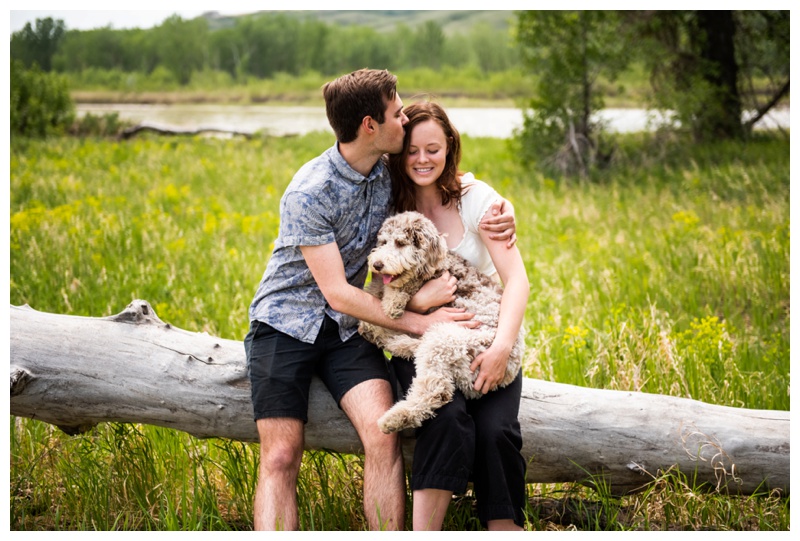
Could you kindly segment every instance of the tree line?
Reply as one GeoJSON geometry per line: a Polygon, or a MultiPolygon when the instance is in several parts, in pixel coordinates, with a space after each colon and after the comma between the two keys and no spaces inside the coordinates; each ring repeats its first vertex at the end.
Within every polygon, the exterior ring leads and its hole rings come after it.
{"type": "MultiPolygon", "coordinates": [[[[536,86],[524,107],[525,121],[519,136],[519,159],[566,174],[586,176],[613,163],[616,146],[597,114],[604,106],[604,94],[622,73],[636,70],[640,79],[650,83],[647,99],[650,109],[666,112],[662,125],[697,142],[725,139],[746,140],[756,121],[774,107],[789,100],[790,11],[757,10],[737,11],[626,11],[550,10],[514,12],[515,22],[505,31],[478,23],[465,33],[446,35],[440,24],[430,20],[413,27],[402,24],[387,32],[366,26],[328,24],[318,20],[272,13],[237,18],[231,26],[211,30],[205,18],[185,20],[175,14],[153,29],[116,30],[105,28],[87,31],[67,30],[61,20],[43,19],[12,34],[12,117],[17,125],[34,126],[43,124],[25,121],[24,96],[40,99],[32,82],[27,93],[15,91],[15,81],[28,81],[20,72],[25,66],[53,74],[98,70],[151,74],[165,73],[181,84],[187,84],[197,72],[226,73],[237,82],[313,72],[333,76],[363,67],[385,68],[394,71],[424,67],[437,70],[450,67],[487,73],[517,69],[535,75],[536,86]],[[23,115],[13,116],[17,106],[23,115]]],[[[64,116],[44,116],[46,125],[64,116]]],[[[51,85],[56,96],[63,96],[60,85],[51,85]]]]}
{"type": "Polygon", "coordinates": [[[391,31],[378,31],[369,26],[329,24],[312,18],[301,18],[279,13],[266,13],[236,18],[231,26],[212,30],[207,19],[201,17],[189,20],[173,15],[151,29],[113,29],[109,27],[83,31],[67,29],[62,20],[39,19],[11,35],[10,57],[30,66],[36,63],[43,71],[78,72],[90,69],[111,70],[149,74],[160,68],[169,72],[179,84],[188,84],[193,74],[205,70],[225,72],[236,81],[243,82],[249,78],[270,78],[279,73],[298,75],[311,71],[327,75],[336,75],[364,67],[381,67],[396,71],[421,67],[439,69],[445,66],[477,69],[485,73],[505,70],[521,66],[518,50],[509,33],[479,22],[465,32],[447,36],[439,23],[429,20],[413,28],[400,23],[391,31]]]}

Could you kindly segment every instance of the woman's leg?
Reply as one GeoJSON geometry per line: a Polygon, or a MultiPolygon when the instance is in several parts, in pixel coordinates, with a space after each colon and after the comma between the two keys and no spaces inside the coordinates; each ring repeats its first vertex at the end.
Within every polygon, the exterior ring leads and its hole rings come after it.
{"type": "MultiPolygon", "coordinates": [[[[475,429],[472,419],[467,413],[467,401],[461,392],[456,391],[452,401],[436,410],[436,416],[426,421],[415,432],[416,439],[410,486],[413,496],[413,529],[418,530],[440,530],[453,494],[462,493],[466,490],[474,459],[475,447],[475,429]]],[[[401,396],[408,388],[414,374],[413,363],[393,358],[394,369],[401,388],[401,396]]]]}
{"type": "Polygon", "coordinates": [[[453,495],[452,491],[437,489],[422,489],[413,491],[413,510],[412,523],[414,531],[437,531],[441,530],[442,526],[448,507],[453,495]]]}
{"type": "Polygon", "coordinates": [[[522,440],[518,416],[523,378],[519,375],[509,386],[491,392],[476,400],[468,401],[468,410],[474,420],[476,429],[476,451],[473,478],[479,518],[490,530],[524,526],[524,510],[526,501],[525,476],[525,461],[521,454],[522,440]]]}

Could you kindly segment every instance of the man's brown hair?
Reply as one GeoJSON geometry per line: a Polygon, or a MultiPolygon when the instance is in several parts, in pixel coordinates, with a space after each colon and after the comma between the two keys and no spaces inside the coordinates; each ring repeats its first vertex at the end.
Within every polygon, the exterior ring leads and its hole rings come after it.
{"type": "Polygon", "coordinates": [[[381,125],[385,121],[384,112],[388,103],[394,100],[396,92],[397,77],[386,70],[361,69],[326,83],[323,87],[323,94],[326,104],[326,115],[339,143],[349,143],[356,139],[359,126],[364,117],[369,116],[381,125]]]}

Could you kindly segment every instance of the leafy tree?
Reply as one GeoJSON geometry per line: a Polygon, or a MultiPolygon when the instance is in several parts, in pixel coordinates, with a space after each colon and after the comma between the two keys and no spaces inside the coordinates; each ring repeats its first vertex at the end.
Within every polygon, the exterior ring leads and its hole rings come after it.
{"type": "Polygon", "coordinates": [[[625,40],[620,38],[621,27],[618,13],[611,11],[526,11],[518,13],[517,37],[522,49],[523,58],[531,72],[537,77],[537,95],[529,101],[520,138],[523,160],[553,166],[562,173],[586,175],[594,164],[607,162],[611,152],[602,141],[602,126],[595,114],[604,107],[603,96],[595,84],[601,75],[612,82],[627,65],[629,57],[625,40]]]}
{"type": "Polygon", "coordinates": [[[485,23],[478,23],[472,27],[468,33],[470,45],[476,56],[478,67],[485,73],[506,70],[518,64],[516,53],[510,42],[510,36],[504,32],[499,32],[485,23]]]}
{"type": "Polygon", "coordinates": [[[98,29],[86,31],[69,30],[66,34],[62,44],[53,59],[53,67],[59,71],[69,71],[78,72],[89,68],[132,70],[133,66],[126,60],[131,48],[127,47],[124,40],[125,32],[115,31],[110,26],[98,29]]]}
{"type": "Polygon", "coordinates": [[[218,30],[210,34],[209,39],[209,59],[210,67],[215,70],[226,71],[237,81],[244,82],[247,72],[246,67],[249,60],[249,54],[237,29],[232,27],[218,30]]]}
{"type": "Polygon", "coordinates": [[[411,54],[413,67],[428,67],[436,69],[440,68],[443,60],[442,55],[443,55],[445,39],[444,33],[440,25],[434,21],[426,21],[414,34],[411,54]]]}
{"type": "Polygon", "coordinates": [[[156,69],[159,62],[157,37],[154,30],[131,29],[123,32],[123,46],[127,54],[125,55],[127,71],[149,73],[156,69]]]}
{"type": "Polygon", "coordinates": [[[373,28],[365,26],[348,26],[344,27],[336,27],[330,36],[328,54],[331,61],[329,73],[340,73],[366,67],[397,70],[397,57],[394,51],[395,44],[391,38],[391,34],[379,32],[373,28]]]}
{"type": "Polygon", "coordinates": [[[12,134],[30,137],[44,137],[48,135],[62,133],[74,120],[74,108],[64,76],[43,72],[35,62],[29,69],[21,61],[12,59],[10,69],[10,130],[12,134]]]}
{"type": "Polygon", "coordinates": [[[307,20],[301,26],[298,41],[298,51],[297,70],[308,71],[324,72],[328,63],[326,59],[327,53],[326,47],[330,34],[330,30],[328,26],[318,21],[312,20],[307,20]]]}
{"type": "Polygon", "coordinates": [[[659,109],[673,111],[678,122],[690,131],[696,141],[719,139],[737,139],[747,135],[756,121],[789,93],[789,11],[718,11],[678,11],[626,12],[625,17],[638,38],[638,55],[649,67],[654,88],[654,105],[659,109]],[[768,80],[769,95],[766,100],[760,96],[754,83],[756,79],[768,80]],[[743,117],[743,108],[757,111],[752,118],[743,117]]]}
{"type": "Polygon", "coordinates": [[[751,130],[754,124],[789,94],[790,52],[790,19],[788,11],[747,10],[734,12],[737,26],[735,38],[737,59],[740,70],[740,90],[745,111],[753,111],[756,113],[744,122],[746,130],[751,130]],[[756,84],[764,90],[757,90],[756,84]]]}
{"type": "Polygon", "coordinates": [[[260,78],[268,78],[281,71],[296,73],[297,68],[295,59],[296,47],[297,21],[282,15],[274,17],[270,16],[247,17],[237,21],[228,43],[231,53],[234,57],[237,68],[235,75],[240,78],[244,73],[260,78]]]}
{"type": "Polygon", "coordinates": [[[166,19],[149,34],[154,42],[158,62],[172,73],[181,85],[186,85],[190,80],[193,71],[202,69],[207,59],[208,27],[207,20],[200,18],[186,21],[177,15],[172,15],[166,19]]]}
{"type": "Polygon", "coordinates": [[[561,172],[586,175],[593,165],[605,163],[612,154],[604,147],[602,128],[595,115],[604,104],[595,82],[600,73],[610,82],[633,60],[642,63],[651,74],[653,107],[671,114],[672,128],[689,131],[695,141],[742,138],[747,135],[756,121],[789,93],[789,11],[560,11],[518,12],[517,34],[527,64],[539,80],[536,97],[532,99],[519,137],[524,160],[556,165],[561,172]],[[760,96],[758,89],[769,88],[768,97],[760,96]]]}
{"type": "Polygon", "coordinates": [[[389,35],[389,40],[392,45],[393,51],[391,68],[387,64],[387,69],[401,70],[413,67],[413,55],[415,35],[415,31],[405,23],[401,23],[396,26],[389,35]]]}
{"type": "Polygon", "coordinates": [[[56,20],[48,18],[35,20],[35,29],[29,22],[19,31],[12,34],[10,46],[10,58],[22,61],[27,68],[36,63],[42,70],[48,72],[52,70],[51,62],[64,37],[65,27],[63,20],[56,20]]]}
{"type": "Polygon", "coordinates": [[[446,60],[446,65],[456,68],[463,68],[467,66],[477,66],[479,63],[475,50],[475,44],[468,35],[459,33],[447,37],[444,46],[443,56],[446,60]]]}

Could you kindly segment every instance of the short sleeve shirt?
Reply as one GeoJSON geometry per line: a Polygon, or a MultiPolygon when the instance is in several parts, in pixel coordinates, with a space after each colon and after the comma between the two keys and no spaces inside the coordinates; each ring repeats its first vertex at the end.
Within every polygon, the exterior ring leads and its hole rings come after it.
{"type": "Polygon", "coordinates": [[[366,178],[352,168],[341,155],[336,144],[321,155],[304,165],[295,175],[281,199],[279,233],[272,253],[249,310],[250,320],[261,321],[303,342],[314,343],[326,313],[339,324],[340,339],[347,340],[357,332],[358,319],[333,310],[327,303],[300,250],[300,246],[317,246],[336,242],[341,254],[348,283],[357,288],[363,288],[368,271],[367,258],[376,241],[377,232],[387,215],[390,201],[391,183],[388,170],[380,159],[366,178]]]}
{"type": "Polygon", "coordinates": [[[480,271],[490,276],[494,275],[496,271],[490,254],[480,235],[479,223],[494,202],[501,199],[500,195],[490,186],[484,182],[476,179],[472,173],[465,173],[461,179],[461,184],[463,193],[459,212],[465,230],[463,240],[452,250],[466,259],[480,271]]]}

